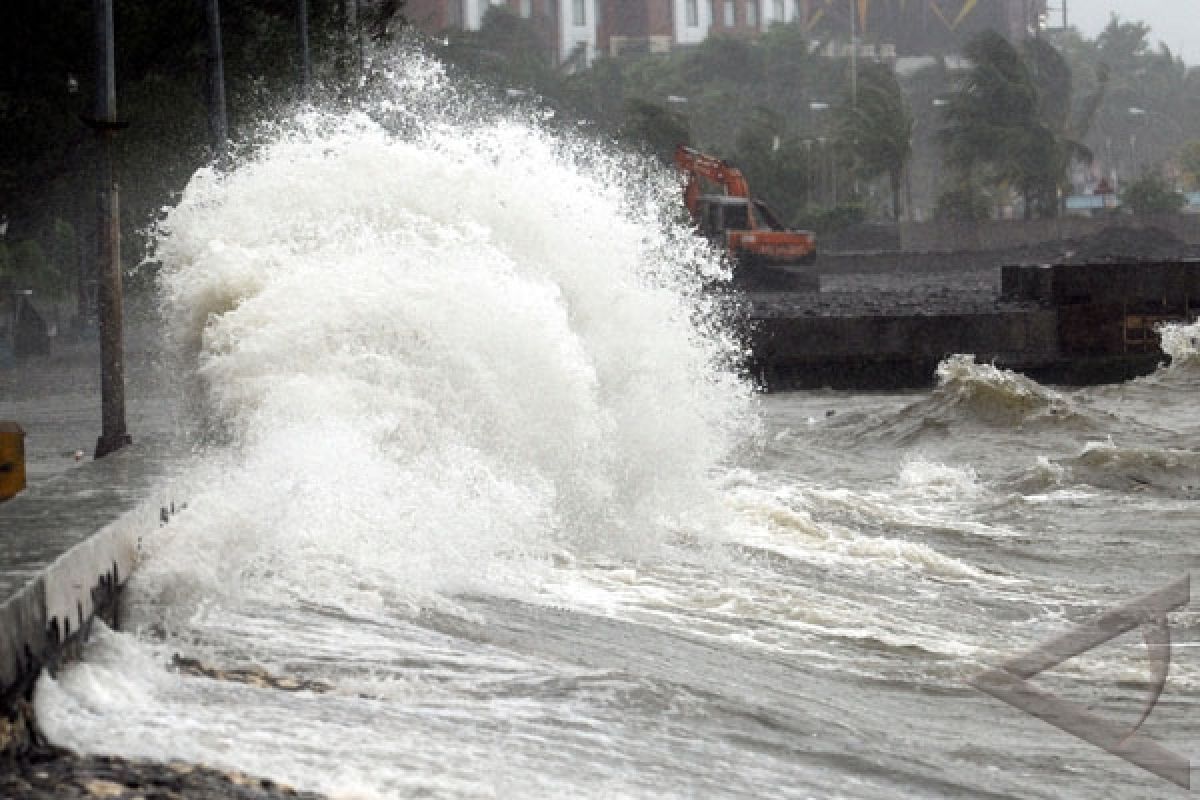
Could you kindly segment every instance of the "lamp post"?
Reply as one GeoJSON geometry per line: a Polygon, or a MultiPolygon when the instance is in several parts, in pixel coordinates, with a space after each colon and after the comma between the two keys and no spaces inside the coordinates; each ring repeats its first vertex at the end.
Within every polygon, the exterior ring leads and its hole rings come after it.
{"type": "Polygon", "coordinates": [[[812,201],[812,185],[814,172],[812,166],[811,148],[813,141],[807,138],[802,141],[805,151],[806,178],[805,183],[805,208],[806,212],[810,208],[812,201]]]}
{"type": "Polygon", "coordinates": [[[1156,118],[1164,120],[1174,127],[1181,139],[1187,139],[1187,134],[1182,124],[1169,115],[1159,112],[1138,107],[1130,107],[1126,110],[1130,116],[1139,117],[1145,117],[1152,116],[1156,118]]]}
{"type": "Polygon", "coordinates": [[[115,177],[112,137],[118,127],[116,103],[113,15],[113,0],[95,0],[97,73],[95,118],[91,121],[99,140],[97,178],[97,237],[98,310],[101,346],[102,431],[97,443],[95,457],[100,459],[132,442],[126,430],[124,373],[123,294],[120,264],[120,240],[118,186],[115,177]]]}
{"type": "Polygon", "coordinates": [[[207,41],[209,123],[213,144],[215,160],[219,163],[224,161],[228,139],[228,127],[223,62],[219,0],[207,0],[206,9],[207,41]]]}
{"type": "Polygon", "coordinates": [[[309,39],[309,25],[307,0],[297,0],[297,12],[298,34],[300,49],[302,88],[304,100],[311,100],[312,66],[309,39]]]}
{"type": "MultiPolygon", "coordinates": [[[[1173,127],[1180,143],[1184,142],[1188,137],[1183,125],[1167,114],[1134,106],[1127,108],[1128,116],[1141,119],[1143,123],[1151,117],[1164,121],[1173,127]]],[[[1131,134],[1130,140],[1131,144],[1131,156],[1136,163],[1136,156],[1134,149],[1137,134],[1131,134]]]]}
{"type": "MultiPolygon", "coordinates": [[[[837,192],[836,173],[832,155],[827,160],[827,164],[823,162],[821,171],[823,175],[827,168],[829,177],[828,185],[831,189],[833,207],[837,205],[837,192]]],[[[814,101],[809,103],[810,111],[821,113],[828,111],[831,105],[822,101],[814,101]]],[[[820,150],[822,161],[826,161],[825,156],[832,148],[825,148],[828,140],[825,136],[818,136],[817,140],[820,150]]],[[[826,127],[824,121],[821,126],[826,127]]],[[[824,182],[824,176],[821,181],[824,182]]]]}
{"type": "Polygon", "coordinates": [[[691,119],[689,112],[689,98],[681,95],[667,95],[666,101],[672,121],[680,125],[683,130],[686,144],[692,145],[691,119]]]}
{"type": "Polygon", "coordinates": [[[856,6],[858,0],[849,0],[850,6],[851,58],[850,57],[851,75],[851,102],[852,108],[857,108],[857,62],[858,46],[857,23],[858,18],[856,6]]]}

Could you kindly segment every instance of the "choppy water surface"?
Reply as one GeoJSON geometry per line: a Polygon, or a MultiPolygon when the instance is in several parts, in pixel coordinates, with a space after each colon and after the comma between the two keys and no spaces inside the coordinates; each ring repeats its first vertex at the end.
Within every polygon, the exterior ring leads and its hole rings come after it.
{"type": "MultiPolygon", "coordinates": [[[[144,561],[130,588],[130,632],[99,635],[84,662],[38,685],[38,716],[54,741],[86,751],[202,761],[345,797],[533,798],[600,797],[1167,797],[1174,787],[973,690],[965,682],[987,664],[1194,568],[1200,490],[1200,370],[1193,328],[1171,332],[1174,366],[1123,386],[1063,392],[958,357],[943,364],[937,390],[898,394],[815,392],[760,396],[735,371],[739,346],[720,304],[700,288],[720,267],[677,226],[671,179],[510,117],[468,122],[436,69],[419,65],[395,76],[402,90],[380,116],[306,116],[230,174],[199,173],[163,226],[161,291],[172,342],[193,376],[182,411],[201,445],[176,490],[189,504],[167,527],[146,532],[144,561]],[[175,652],[220,667],[250,666],[330,684],[330,693],[287,692],[172,672],[175,652]]],[[[1137,636],[1128,635],[1037,678],[1039,684],[1133,725],[1151,674],[1137,636]]],[[[1200,746],[1195,612],[1173,615],[1176,651],[1165,693],[1144,731],[1185,756],[1200,746]]]]}

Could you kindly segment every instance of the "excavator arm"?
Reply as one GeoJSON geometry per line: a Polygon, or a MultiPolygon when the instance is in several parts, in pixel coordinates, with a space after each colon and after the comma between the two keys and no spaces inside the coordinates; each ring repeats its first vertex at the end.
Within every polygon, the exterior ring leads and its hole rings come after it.
{"type": "Polygon", "coordinates": [[[750,198],[748,183],[741,171],[722,160],[700,152],[683,144],[676,147],[674,159],[679,169],[687,175],[687,184],[685,188],[685,204],[692,213],[696,213],[701,192],[700,178],[706,179],[721,186],[727,196],[750,198]]]}

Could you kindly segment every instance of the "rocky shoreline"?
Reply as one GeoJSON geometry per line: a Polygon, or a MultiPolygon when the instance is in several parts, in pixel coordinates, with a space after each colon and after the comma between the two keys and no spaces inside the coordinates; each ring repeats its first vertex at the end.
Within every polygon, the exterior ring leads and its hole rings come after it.
{"type": "Polygon", "coordinates": [[[113,800],[271,800],[286,798],[317,800],[323,796],[290,788],[269,780],[179,762],[163,763],[133,761],[111,756],[82,756],[60,748],[42,744],[10,761],[8,768],[0,772],[0,796],[10,800],[67,800],[105,798],[113,800]]]}
{"type": "MultiPolygon", "coordinates": [[[[263,778],[177,761],[164,763],[101,755],[82,755],[49,743],[39,734],[31,705],[23,699],[17,701],[8,716],[0,714],[0,798],[7,800],[186,800],[323,800],[324,795],[303,791],[263,778]]],[[[276,676],[259,669],[222,670],[176,655],[171,666],[180,672],[220,680],[230,680],[283,691],[328,691],[328,685],[276,676]]]]}

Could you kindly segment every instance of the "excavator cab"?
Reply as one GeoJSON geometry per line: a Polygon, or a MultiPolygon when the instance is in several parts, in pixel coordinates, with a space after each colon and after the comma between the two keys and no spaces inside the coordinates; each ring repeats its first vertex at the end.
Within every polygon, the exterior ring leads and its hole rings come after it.
{"type": "Polygon", "coordinates": [[[701,231],[711,239],[723,239],[727,231],[743,231],[751,228],[749,205],[745,199],[720,195],[705,195],[698,200],[702,210],[699,220],[701,231]]]}
{"type": "Polygon", "coordinates": [[[763,201],[753,200],[755,214],[761,224],[759,227],[775,231],[781,231],[788,229],[780,223],[777,217],[771,209],[763,201]]]}

